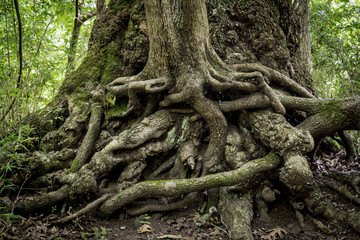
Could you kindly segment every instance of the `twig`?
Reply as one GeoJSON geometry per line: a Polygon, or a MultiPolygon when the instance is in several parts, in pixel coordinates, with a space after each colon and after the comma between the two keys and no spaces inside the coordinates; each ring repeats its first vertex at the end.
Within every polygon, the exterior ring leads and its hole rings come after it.
{"type": "Polygon", "coordinates": [[[90,203],[85,207],[74,213],[64,218],[54,222],[55,224],[60,223],[64,223],[72,220],[76,218],[89,212],[97,207],[112,196],[112,194],[104,194],[103,196],[90,203]]]}
{"type": "Polygon", "coordinates": [[[11,213],[13,214],[14,212],[16,202],[17,202],[20,195],[21,190],[22,190],[25,183],[30,177],[30,175],[28,174],[26,174],[25,179],[20,187],[20,188],[17,194],[15,201],[13,203],[12,209],[11,213]]]}

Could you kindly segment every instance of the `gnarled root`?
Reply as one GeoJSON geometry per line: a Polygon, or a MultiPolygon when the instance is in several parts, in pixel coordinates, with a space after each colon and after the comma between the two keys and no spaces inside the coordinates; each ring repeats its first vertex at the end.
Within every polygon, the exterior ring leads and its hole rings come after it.
{"type": "Polygon", "coordinates": [[[184,199],[173,203],[165,204],[152,204],[143,206],[139,208],[133,208],[127,209],[127,213],[132,216],[140,215],[146,213],[156,212],[160,212],[176,210],[183,208],[189,205],[194,202],[194,201],[199,195],[200,194],[196,192],[188,194],[184,199]]]}
{"type": "Polygon", "coordinates": [[[350,213],[346,213],[341,211],[334,208],[330,200],[323,195],[322,195],[320,190],[316,185],[313,190],[308,192],[308,196],[303,200],[306,204],[307,208],[314,217],[322,217],[330,221],[334,221],[338,226],[349,226],[356,231],[360,233],[360,214],[356,212],[350,213]]]}
{"type": "Polygon", "coordinates": [[[260,72],[265,76],[281,86],[282,86],[293,92],[297,95],[302,97],[313,98],[315,96],[299,84],[290,78],[283,74],[270,68],[257,63],[247,63],[245,64],[237,64],[233,66],[237,71],[247,72],[251,72],[256,71],[260,72]]]}
{"type": "Polygon", "coordinates": [[[105,215],[111,214],[125,205],[139,198],[155,196],[176,196],[181,194],[205,190],[207,189],[244,183],[258,174],[268,171],[276,167],[280,163],[280,159],[275,153],[269,153],[266,157],[251,161],[247,163],[240,168],[236,170],[225,172],[208,175],[197,178],[160,181],[146,181],[138,183],[133,186],[122,191],[102,204],[100,207],[100,212],[105,215]]]}
{"type": "Polygon", "coordinates": [[[227,228],[230,234],[231,239],[238,240],[250,240],[254,239],[252,234],[251,227],[251,222],[253,218],[253,195],[250,190],[250,192],[243,194],[234,194],[233,192],[229,192],[225,187],[220,190],[220,195],[219,210],[221,214],[222,221],[227,228]]]}
{"type": "MultiPolygon", "coordinates": [[[[107,86],[108,91],[119,97],[127,96],[129,100],[128,105],[127,111],[122,114],[122,118],[126,116],[133,112],[139,112],[141,109],[141,104],[138,98],[137,94],[141,93],[145,93],[151,95],[160,93],[164,91],[169,88],[172,82],[169,77],[162,77],[151,79],[144,79],[144,74],[140,74],[135,76],[129,77],[124,77],[116,79],[107,86]]],[[[149,104],[154,105],[154,98],[151,98],[152,101],[149,101],[149,104]]],[[[148,109],[155,108],[148,105],[148,109]]],[[[144,112],[149,112],[148,110],[144,112]]]]}
{"type": "Polygon", "coordinates": [[[64,223],[70,221],[95,209],[107,199],[112,195],[109,194],[104,194],[104,195],[94,201],[90,203],[85,207],[78,211],[66,217],[54,222],[55,223],[64,223]]]}
{"type": "Polygon", "coordinates": [[[59,202],[69,197],[70,191],[71,189],[69,185],[63,185],[60,189],[38,197],[35,197],[34,199],[21,202],[17,202],[15,206],[15,211],[21,214],[25,214],[39,210],[43,208],[45,208],[50,207],[55,205],[59,202]]]}

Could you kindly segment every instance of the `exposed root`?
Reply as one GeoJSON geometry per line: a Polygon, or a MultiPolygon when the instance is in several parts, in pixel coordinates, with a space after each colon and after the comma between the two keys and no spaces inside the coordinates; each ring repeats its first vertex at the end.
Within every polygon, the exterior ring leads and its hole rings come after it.
{"type": "Polygon", "coordinates": [[[293,208],[294,209],[296,218],[300,226],[302,231],[304,230],[305,224],[304,219],[304,215],[300,212],[304,210],[305,206],[306,205],[302,202],[297,202],[291,199],[290,202],[290,203],[293,208]]]}
{"type": "Polygon", "coordinates": [[[101,126],[102,111],[103,111],[100,105],[96,103],[92,104],[91,116],[89,121],[88,128],[87,132],[83,140],[81,145],[78,150],[76,157],[73,161],[70,170],[72,172],[74,172],[81,168],[88,160],[88,159],[91,154],[94,147],[95,143],[96,140],[99,135],[101,126]]]}
{"type": "Polygon", "coordinates": [[[313,216],[319,216],[334,222],[340,226],[349,226],[356,231],[360,233],[360,214],[356,212],[350,213],[340,211],[333,207],[332,202],[327,198],[322,195],[318,187],[314,186],[313,190],[308,192],[308,196],[303,199],[308,209],[313,216]]]}
{"type": "MultiPolygon", "coordinates": [[[[122,117],[124,117],[135,111],[135,112],[139,112],[142,106],[136,94],[142,93],[153,94],[160,93],[164,91],[169,88],[171,84],[171,80],[167,77],[163,77],[152,79],[146,80],[142,79],[141,75],[136,75],[138,76],[120,78],[116,79],[108,85],[108,90],[115,95],[121,97],[127,95],[129,99],[127,111],[122,114],[122,117]]],[[[155,103],[151,102],[152,106],[149,106],[152,108],[155,103]]]]}
{"type": "Polygon", "coordinates": [[[303,154],[310,152],[313,148],[314,144],[313,140],[311,136],[308,132],[304,130],[300,130],[294,127],[286,120],[284,116],[267,111],[260,111],[249,114],[249,122],[255,135],[259,138],[264,145],[273,149],[283,157],[289,156],[303,154]]]}
{"type": "Polygon", "coordinates": [[[250,240],[254,239],[252,234],[251,227],[251,222],[253,218],[253,202],[252,198],[253,194],[250,192],[243,194],[239,195],[228,192],[224,187],[221,191],[219,209],[221,216],[223,222],[227,228],[230,234],[231,239],[238,240],[250,240]]]}
{"type": "Polygon", "coordinates": [[[221,168],[220,162],[221,160],[225,145],[228,124],[226,119],[223,114],[219,109],[213,102],[201,95],[197,96],[191,104],[204,119],[207,123],[210,131],[210,138],[208,147],[203,157],[204,161],[204,166],[203,174],[210,173],[218,172],[221,168]]]}
{"type": "Polygon", "coordinates": [[[32,178],[37,178],[35,177],[43,176],[47,173],[70,167],[71,161],[76,155],[76,149],[71,149],[65,148],[60,151],[54,151],[46,153],[40,152],[34,152],[30,159],[29,163],[29,167],[28,171],[32,178]]]}
{"type": "Polygon", "coordinates": [[[268,203],[272,202],[276,200],[275,193],[269,186],[270,182],[268,181],[264,181],[261,185],[258,191],[256,192],[255,197],[255,201],[257,209],[259,214],[259,218],[264,221],[269,219],[268,208],[268,203]]]}
{"type": "Polygon", "coordinates": [[[353,163],[355,159],[356,155],[357,157],[355,146],[354,148],[354,143],[352,137],[345,131],[340,131],[339,134],[340,137],[343,142],[344,147],[346,151],[346,159],[348,163],[353,163]]]}
{"type": "Polygon", "coordinates": [[[324,223],[319,220],[315,218],[314,218],[308,214],[307,213],[307,218],[309,218],[320,231],[324,233],[329,235],[333,233],[332,230],[329,229],[324,223]]]}
{"type": "Polygon", "coordinates": [[[234,90],[250,92],[260,91],[264,93],[270,100],[271,106],[275,112],[285,115],[286,111],[284,107],[281,103],[277,96],[272,89],[265,80],[263,76],[260,72],[242,73],[233,72],[229,70],[226,75],[230,75],[229,77],[223,76],[218,73],[214,69],[210,68],[209,73],[210,71],[209,82],[213,89],[217,91],[217,92],[221,92],[227,90],[234,90]],[[238,81],[241,80],[241,82],[238,81]]]}
{"type": "Polygon", "coordinates": [[[351,186],[355,189],[356,193],[360,195],[360,175],[358,172],[354,171],[355,172],[349,171],[351,172],[342,172],[332,173],[331,172],[330,177],[347,184],[351,186]]]}
{"type": "Polygon", "coordinates": [[[56,191],[48,193],[49,194],[42,195],[31,200],[27,200],[22,202],[18,202],[15,206],[16,213],[17,212],[22,213],[27,213],[34,212],[34,211],[53,206],[57,203],[69,197],[70,191],[70,186],[68,185],[63,185],[61,188],[56,191]]]}
{"type": "Polygon", "coordinates": [[[237,64],[233,66],[237,71],[248,72],[258,71],[260,72],[271,80],[283,87],[287,88],[297,94],[298,96],[310,98],[314,98],[313,94],[312,94],[307,90],[299,84],[290,78],[283,74],[270,68],[257,63],[249,63],[245,64],[237,64]]]}
{"type": "Polygon", "coordinates": [[[64,148],[73,148],[77,146],[82,135],[81,133],[87,124],[88,118],[90,111],[89,104],[84,102],[79,102],[74,106],[69,106],[71,112],[69,118],[68,116],[63,125],[57,130],[50,132],[44,136],[43,141],[43,148],[45,148],[47,152],[60,150],[64,148]]]}
{"type": "Polygon", "coordinates": [[[78,211],[66,217],[54,222],[54,224],[56,224],[68,222],[81,216],[95,209],[101,204],[109,198],[112,196],[109,194],[104,194],[104,195],[94,201],[90,203],[85,207],[78,211]]]}
{"type": "Polygon", "coordinates": [[[142,144],[150,139],[157,138],[166,132],[171,125],[172,127],[173,121],[171,115],[168,111],[160,110],[154,114],[144,119],[138,124],[128,130],[124,131],[114,138],[104,149],[104,150],[112,152],[122,149],[131,149],[136,147],[142,144]]]}
{"type": "Polygon", "coordinates": [[[237,170],[213,174],[197,178],[160,181],[144,181],[122,191],[115,196],[106,201],[105,203],[100,206],[100,212],[106,215],[110,214],[127,204],[139,198],[155,196],[176,196],[187,193],[206,190],[206,189],[215,188],[223,186],[229,186],[249,181],[259,173],[265,172],[275,168],[280,162],[280,158],[274,153],[269,153],[266,157],[251,161],[247,163],[237,170]]]}
{"type": "Polygon", "coordinates": [[[154,172],[149,175],[148,180],[153,180],[157,178],[161,173],[166,171],[173,167],[175,162],[175,156],[173,156],[173,157],[166,161],[157,168],[154,172]]]}
{"type": "Polygon", "coordinates": [[[261,191],[258,191],[255,195],[255,200],[256,208],[258,212],[259,216],[259,219],[264,221],[268,219],[269,219],[268,208],[268,206],[264,199],[263,199],[261,195],[261,191]]]}
{"type": "Polygon", "coordinates": [[[176,202],[164,205],[165,204],[156,204],[146,205],[139,208],[135,208],[127,209],[127,213],[132,216],[140,215],[145,213],[158,212],[171,211],[181,209],[185,207],[194,202],[194,201],[197,197],[199,194],[196,192],[187,195],[183,200],[176,202]]]}
{"type": "Polygon", "coordinates": [[[350,189],[345,185],[340,185],[334,182],[329,183],[329,185],[332,189],[333,189],[340,194],[344,196],[348,199],[353,203],[360,205],[360,198],[356,197],[355,195],[351,193],[350,189]]]}

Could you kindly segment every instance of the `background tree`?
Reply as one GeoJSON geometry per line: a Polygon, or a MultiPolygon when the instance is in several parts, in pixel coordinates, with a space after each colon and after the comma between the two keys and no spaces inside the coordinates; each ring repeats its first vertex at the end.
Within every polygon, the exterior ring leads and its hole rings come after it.
{"type": "Polygon", "coordinates": [[[314,78],[318,86],[323,86],[318,89],[318,92],[321,97],[339,97],[358,96],[359,94],[359,44],[360,6],[359,1],[313,1],[312,4],[312,42],[314,70],[314,78]]]}
{"type": "MultiPolygon", "coordinates": [[[[347,226],[360,232],[359,215],[355,212],[340,213],[321,192],[305,157],[322,138],[345,129],[358,129],[359,99],[333,100],[315,99],[311,76],[301,54],[301,20],[292,1],[194,1],[164,0],[128,1],[112,0],[102,18],[95,22],[89,43],[89,51],[82,64],[66,78],[58,94],[44,113],[36,113],[27,118],[41,140],[30,155],[28,167],[13,178],[19,183],[26,181],[26,186],[37,187],[52,186],[46,194],[18,201],[14,209],[20,213],[34,212],[61,202],[88,201],[87,206],[57,222],[66,222],[94,209],[99,215],[107,216],[122,210],[134,215],[146,212],[172,210],[184,207],[191,200],[199,197],[196,192],[208,190],[207,203],[209,208],[215,205],[220,211],[233,239],[252,239],[251,224],[254,202],[262,218],[266,219],[267,203],[274,200],[273,185],[280,185],[301,222],[303,209],[316,218],[337,223],[338,227],[347,226]],[[180,196],[187,194],[181,201],[167,205],[147,205],[133,208],[137,199],[161,196],[180,196]]],[[[358,192],[358,182],[350,179],[358,192]]],[[[319,226],[326,227],[315,219],[319,226]]]]}
{"type": "MultiPolygon", "coordinates": [[[[17,78],[19,71],[19,52],[18,48],[19,44],[18,23],[14,4],[14,0],[5,0],[0,3],[1,13],[1,27],[0,36],[2,44],[0,50],[1,57],[0,64],[2,67],[0,71],[0,118],[5,117],[1,124],[1,131],[7,131],[13,125],[17,125],[21,118],[43,107],[50,102],[53,97],[57,93],[65,75],[65,70],[67,66],[67,53],[69,50],[69,43],[73,26],[73,11],[74,5],[68,1],[28,1],[24,0],[19,3],[19,10],[22,20],[22,46],[23,62],[22,81],[21,88],[16,87],[17,78]],[[8,108],[12,99],[16,99],[14,106],[6,117],[5,112],[8,108]]],[[[79,46],[75,56],[75,61],[73,65],[77,67],[84,57],[87,49],[87,43],[91,28],[89,28],[91,21],[85,23],[86,27],[83,27],[80,33],[79,46]]],[[[84,3],[82,8],[85,13],[95,9],[95,5],[89,1],[84,3]]]]}

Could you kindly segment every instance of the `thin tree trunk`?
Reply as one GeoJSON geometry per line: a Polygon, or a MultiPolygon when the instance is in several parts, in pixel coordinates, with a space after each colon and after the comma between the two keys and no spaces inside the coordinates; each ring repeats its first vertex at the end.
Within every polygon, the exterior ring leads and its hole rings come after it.
{"type": "Polygon", "coordinates": [[[298,13],[300,17],[300,49],[300,53],[301,61],[303,62],[304,66],[309,73],[311,73],[312,69],[311,58],[311,45],[310,24],[310,0],[303,0],[299,1],[295,1],[296,6],[295,6],[298,13]]]}
{"type": "Polygon", "coordinates": [[[97,0],[96,16],[97,19],[100,19],[103,15],[105,11],[106,7],[106,1],[104,0],[97,0]]]}

